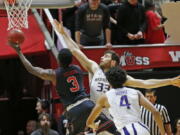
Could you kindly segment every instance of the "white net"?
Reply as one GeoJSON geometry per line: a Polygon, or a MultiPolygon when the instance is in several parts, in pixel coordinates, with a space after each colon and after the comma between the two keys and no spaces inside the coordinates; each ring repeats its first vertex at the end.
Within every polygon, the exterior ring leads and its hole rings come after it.
{"type": "Polygon", "coordinates": [[[16,29],[27,28],[28,28],[28,11],[32,2],[32,0],[5,0],[4,2],[6,9],[8,17],[9,22],[8,26],[8,30],[16,29]],[[14,1],[16,2],[13,2],[14,1]]]}

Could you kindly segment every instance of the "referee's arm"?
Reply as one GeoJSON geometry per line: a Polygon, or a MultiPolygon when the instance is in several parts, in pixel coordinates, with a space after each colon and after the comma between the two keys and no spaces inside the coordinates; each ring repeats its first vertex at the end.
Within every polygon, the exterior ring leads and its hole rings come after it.
{"type": "Polygon", "coordinates": [[[170,120],[167,109],[165,108],[167,107],[162,106],[162,108],[161,112],[164,125],[165,131],[167,135],[172,135],[172,131],[171,127],[170,120]]]}
{"type": "Polygon", "coordinates": [[[156,122],[160,130],[161,135],[165,135],[165,131],[162,119],[159,111],[154,107],[150,101],[148,101],[140,91],[138,91],[140,104],[141,105],[143,106],[150,111],[151,111],[152,115],[153,114],[155,122],[156,122]]]}

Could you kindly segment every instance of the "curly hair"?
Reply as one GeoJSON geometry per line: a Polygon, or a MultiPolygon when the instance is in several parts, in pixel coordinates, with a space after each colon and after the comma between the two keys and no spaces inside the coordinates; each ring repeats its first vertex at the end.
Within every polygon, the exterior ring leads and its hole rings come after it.
{"type": "Polygon", "coordinates": [[[107,79],[113,88],[119,88],[123,87],[123,85],[126,81],[127,80],[127,76],[126,72],[122,69],[118,67],[112,67],[107,73],[106,71],[106,75],[107,79]]]}

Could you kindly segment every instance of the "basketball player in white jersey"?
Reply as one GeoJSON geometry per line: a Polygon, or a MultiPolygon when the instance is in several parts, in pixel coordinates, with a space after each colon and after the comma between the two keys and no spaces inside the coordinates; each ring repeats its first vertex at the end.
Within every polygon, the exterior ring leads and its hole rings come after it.
{"type": "Polygon", "coordinates": [[[101,114],[103,108],[108,108],[110,113],[113,117],[113,120],[120,134],[121,135],[150,135],[149,130],[146,126],[141,123],[140,110],[140,105],[144,106],[146,108],[150,111],[151,111],[158,126],[162,135],[165,135],[165,131],[162,120],[160,114],[152,104],[137,90],[130,88],[125,87],[123,86],[127,79],[127,77],[126,72],[118,67],[112,67],[106,74],[107,79],[110,84],[112,87],[112,89],[103,95],[97,100],[96,105],[92,111],[87,121],[87,126],[94,129],[95,131],[98,127],[99,126],[93,122],[97,119],[96,118],[101,114]]]}
{"type": "MultiPolygon", "coordinates": [[[[78,46],[65,31],[62,24],[61,24],[55,20],[54,23],[55,26],[57,31],[61,34],[67,46],[70,50],[72,53],[80,63],[84,69],[88,72],[89,77],[90,91],[90,97],[95,103],[99,96],[103,94],[109,90],[110,86],[106,78],[104,73],[108,71],[111,67],[119,66],[119,56],[113,51],[109,51],[105,52],[100,61],[100,65],[99,65],[94,61],[88,58],[87,57],[79,48],[78,46]]],[[[142,88],[148,89],[153,88],[165,86],[169,85],[173,85],[179,87],[180,87],[180,76],[176,77],[177,78],[165,79],[152,79],[146,80],[136,79],[128,75],[127,76],[127,80],[125,83],[126,87],[127,86],[142,88]]],[[[104,112],[108,118],[112,119],[112,117],[110,116],[108,111],[104,111],[104,112]]]]}

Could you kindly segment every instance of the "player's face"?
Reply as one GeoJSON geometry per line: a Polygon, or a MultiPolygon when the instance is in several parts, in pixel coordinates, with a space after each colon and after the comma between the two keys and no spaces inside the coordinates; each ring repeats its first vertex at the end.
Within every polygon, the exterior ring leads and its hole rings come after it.
{"type": "Polygon", "coordinates": [[[138,0],[128,0],[128,2],[132,5],[136,5],[138,2],[138,0]]]}
{"type": "Polygon", "coordinates": [[[40,102],[37,102],[36,106],[36,110],[38,114],[42,113],[42,109],[43,111],[42,106],[40,102]]]}
{"type": "Polygon", "coordinates": [[[100,1],[101,0],[89,0],[89,4],[91,9],[94,10],[95,10],[99,7],[100,1]]]}
{"type": "Polygon", "coordinates": [[[112,55],[109,53],[104,54],[101,58],[100,63],[100,67],[105,68],[110,68],[111,67],[112,55]]]}
{"type": "Polygon", "coordinates": [[[30,134],[34,129],[34,126],[32,122],[28,122],[26,128],[26,132],[30,134]]]}
{"type": "Polygon", "coordinates": [[[157,97],[155,96],[153,92],[151,93],[146,93],[145,96],[152,104],[155,104],[157,97]]]}
{"type": "Polygon", "coordinates": [[[176,127],[178,132],[179,130],[180,132],[180,118],[177,122],[176,127]]]}
{"type": "Polygon", "coordinates": [[[50,120],[45,116],[43,116],[42,120],[40,122],[41,127],[50,127],[50,120]]]}

